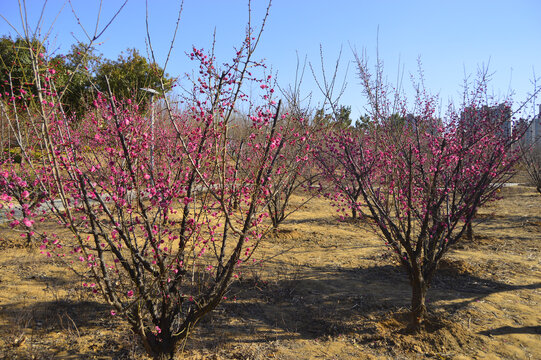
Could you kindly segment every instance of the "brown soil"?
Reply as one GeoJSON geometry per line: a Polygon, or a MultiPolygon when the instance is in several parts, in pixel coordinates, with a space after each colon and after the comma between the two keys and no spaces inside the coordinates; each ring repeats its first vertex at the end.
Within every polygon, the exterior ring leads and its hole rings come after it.
{"type": "MultiPolygon", "coordinates": [[[[230,290],[227,301],[201,323],[178,358],[199,359],[541,359],[541,197],[530,187],[516,187],[502,190],[503,198],[480,209],[474,228],[475,240],[461,243],[443,259],[428,294],[429,315],[421,334],[410,334],[407,330],[410,290],[405,273],[394,262],[382,242],[372,231],[367,221],[338,221],[325,200],[316,199],[292,215],[279,231],[269,236],[259,250],[256,265],[244,268],[239,280],[230,290]]],[[[147,359],[123,320],[109,315],[110,309],[102,300],[83,291],[80,280],[57,260],[45,257],[36,250],[23,247],[25,240],[0,224],[0,359],[147,359]]]]}

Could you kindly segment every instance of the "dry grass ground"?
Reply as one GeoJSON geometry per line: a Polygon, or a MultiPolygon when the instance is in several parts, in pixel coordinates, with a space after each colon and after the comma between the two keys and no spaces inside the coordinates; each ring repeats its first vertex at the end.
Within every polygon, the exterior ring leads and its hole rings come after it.
{"type": "MultiPolygon", "coordinates": [[[[227,300],[209,317],[205,318],[184,349],[183,356],[188,359],[497,359],[541,359],[541,197],[528,187],[513,187],[502,190],[503,199],[482,208],[476,220],[475,241],[461,243],[445,258],[428,294],[429,317],[425,333],[415,336],[404,332],[410,292],[405,273],[393,263],[381,241],[362,220],[357,223],[338,221],[325,200],[315,199],[288,219],[279,233],[267,239],[260,249],[256,264],[244,267],[239,281],[231,288],[227,300]]],[[[0,359],[142,359],[146,358],[124,322],[108,314],[110,310],[100,298],[83,291],[80,280],[57,261],[39,254],[39,250],[23,248],[24,240],[1,224],[0,235],[0,359]]]]}

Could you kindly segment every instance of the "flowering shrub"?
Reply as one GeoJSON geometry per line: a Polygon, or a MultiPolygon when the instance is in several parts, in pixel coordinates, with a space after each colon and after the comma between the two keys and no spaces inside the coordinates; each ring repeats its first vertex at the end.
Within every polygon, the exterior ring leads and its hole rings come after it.
{"type": "MultiPolygon", "coordinates": [[[[238,267],[248,260],[269,226],[266,209],[269,194],[275,191],[274,176],[290,171],[281,159],[281,152],[295,142],[302,143],[301,135],[291,138],[284,133],[291,129],[280,126],[280,102],[274,102],[271,76],[257,76],[265,66],[251,58],[259,39],[250,32],[230,63],[219,67],[213,55],[194,48],[190,57],[199,64],[199,75],[192,80],[193,88],[184,98],[181,111],[174,112],[164,98],[165,113],[156,123],[140,112],[134,100],[118,101],[111,92],[99,94],[85,117],[75,122],[67,119],[55,93],[45,90],[37,72],[35,78],[39,102],[38,112],[29,118],[28,130],[42,147],[43,158],[39,161],[26,155],[16,167],[9,158],[1,164],[0,191],[3,206],[18,209],[13,200],[18,200],[24,216],[18,221],[15,209],[8,214],[12,227],[39,235],[41,251],[46,255],[60,258],[85,277],[84,286],[94,293],[101,294],[112,307],[111,315],[125,317],[150,354],[156,358],[171,358],[202,317],[216,307],[223,299],[238,267]],[[239,100],[249,104],[248,133],[241,147],[231,131],[239,100]],[[72,232],[73,238],[45,231],[36,225],[50,217],[72,232]],[[259,101],[243,92],[247,82],[256,84],[262,93],[259,101]],[[39,188],[41,205],[38,212],[24,202],[39,188]]],[[[28,142],[17,141],[24,155],[34,150],[28,142]]],[[[17,121],[4,105],[3,113],[13,126],[17,121]]],[[[54,87],[54,75],[46,79],[47,87],[54,87]]]]}
{"type": "Polygon", "coordinates": [[[496,114],[488,114],[476,97],[460,113],[450,110],[446,120],[435,117],[435,99],[420,91],[414,105],[415,113],[409,115],[405,107],[397,116],[389,113],[390,106],[381,84],[371,82],[365,64],[359,63],[361,76],[365,76],[368,96],[380,90],[379,96],[372,95],[372,125],[361,129],[331,129],[326,133],[324,143],[317,149],[317,157],[326,179],[334,185],[334,192],[330,194],[344,212],[348,207],[355,213],[371,217],[378,233],[408,273],[412,289],[411,326],[414,331],[419,331],[426,312],[425,299],[426,293],[441,258],[463,235],[479,207],[494,197],[495,193],[512,174],[512,169],[518,158],[512,146],[516,140],[502,133],[508,119],[506,111],[496,114]],[[475,113],[475,117],[465,116],[465,110],[475,113]]]}

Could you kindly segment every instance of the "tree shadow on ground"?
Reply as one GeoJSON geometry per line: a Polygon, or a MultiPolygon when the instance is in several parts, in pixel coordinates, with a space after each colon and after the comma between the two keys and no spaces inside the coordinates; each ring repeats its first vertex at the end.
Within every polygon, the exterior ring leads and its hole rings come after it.
{"type": "Polygon", "coordinates": [[[102,325],[106,319],[104,315],[110,311],[110,306],[99,302],[88,300],[78,301],[64,299],[60,300],[38,302],[31,305],[22,306],[22,304],[11,304],[2,306],[4,314],[12,318],[21,317],[22,313],[28,314],[31,317],[29,325],[35,328],[56,330],[61,327],[63,322],[62,317],[71,318],[79,328],[93,327],[102,325]]]}
{"type": "Polygon", "coordinates": [[[14,359],[23,358],[31,352],[34,357],[46,359],[93,359],[105,353],[113,359],[130,359],[128,348],[116,338],[110,336],[110,332],[116,332],[121,323],[119,319],[112,318],[109,305],[91,300],[82,300],[78,301],[62,299],[62,300],[47,301],[39,302],[29,305],[15,303],[2,306],[3,317],[8,320],[0,327],[0,332],[5,338],[5,344],[9,345],[10,337],[12,342],[11,349],[4,349],[4,355],[14,359]],[[19,348],[17,342],[22,339],[28,344],[19,348]],[[41,345],[37,347],[33,345],[34,340],[41,345]]]}
{"type": "MultiPolygon", "coordinates": [[[[329,336],[353,334],[359,335],[374,333],[374,319],[380,319],[393,313],[406,312],[410,305],[411,291],[406,274],[398,267],[390,265],[383,265],[366,268],[324,268],[312,267],[297,277],[266,282],[252,279],[241,281],[233,286],[228,297],[236,299],[221,304],[217,312],[202,323],[202,329],[199,334],[204,343],[205,337],[212,338],[214,331],[233,332],[238,342],[262,342],[291,338],[314,339],[329,336]]],[[[470,303],[494,293],[501,292],[541,288],[541,282],[523,285],[511,285],[469,274],[457,274],[447,271],[439,271],[427,296],[427,305],[431,313],[451,313],[465,307],[470,303]]]]}
{"type": "MultiPolygon", "coordinates": [[[[227,295],[228,300],[224,302],[207,318],[202,319],[193,337],[188,342],[188,349],[201,348],[213,349],[236,343],[262,343],[276,340],[303,339],[316,339],[340,335],[353,335],[372,341],[378,337],[377,323],[398,313],[405,314],[409,308],[411,292],[406,273],[401,268],[388,264],[364,268],[320,267],[308,266],[297,272],[286,273],[268,281],[256,277],[244,278],[234,284],[227,295]]],[[[128,335],[130,331],[121,326],[121,321],[109,315],[110,309],[108,305],[92,300],[57,300],[37,303],[30,306],[19,304],[4,306],[2,312],[13,324],[0,326],[1,334],[9,334],[13,327],[25,328],[46,335],[63,332],[75,339],[93,331],[97,333],[105,329],[113,330],[120,337],[128,335]]],[[[428,293],[429,311],[451,313],[465,307],[470,303],[494,293],[541,288],[541,283],[511,285],[470,274],[458,274],[446,269],[438,272],[428,293]]],[[[70,354],[81,359],[91,358],[104,353],[119,359],[130,357],[127,347],[116,337],[96,335],[90,340],[100,347],[87,347],[83,350],[72,346],[70,354]]],[[[503,327],[478,334],[538,333],[540,327],[527,327],[521,328],[503,327]]],[[[64,350],[65,343],[60,342],[43,349],[42,358],[58,358],[58,353],[64,350]]],[[[445,322],[435,321],[430,331],[437,330],[437,326],[445,326],[445,322]]],[[[286,266],[276,261],[269,266],[274,269],[286,266]]]]}
{"type": "Polygon", "coordinates": [[[482,331],[477,334],[479,334],[488,336],[495,335],[520,334],[541,334],[541,326],[526,326],[520,327],[504,326],[499,328],[482,331]]]}

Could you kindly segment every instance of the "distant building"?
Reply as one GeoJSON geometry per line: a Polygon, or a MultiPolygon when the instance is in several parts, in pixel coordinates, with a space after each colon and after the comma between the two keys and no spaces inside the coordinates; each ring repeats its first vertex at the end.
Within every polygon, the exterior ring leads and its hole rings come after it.
{"type": "Polygon", "coordinates": [[[466,135],[483,129],[485,120],[490,122],[490,123],[499,127],[500,137],[508,138],[512,135],[511,108],[509,105],[504,104],[500,104],[496,106],[487,106],[485,105],[479,108],[471,107],[465,108],[460,117],[460,125],[466,135]]]}
{"type": "Polygon", "coordinates": [[[530,121],[532,122],[527,123],[527,128],[525,133],[523,137],[523,143],[528,146],[531,146],[535,144],[535,147],[541,149],[541,105],[539,105],[539,113],[530,121]]]}
{"type": "Polygon", "coordinates": [[[521,146],[526,146],[531,144],[533,139],[532,132],[530,127],[530,123],[527,119],[521,118],[517,121],[517,122],[513,132],[517,131],[521,133],[523,132],[520,142],[521,146]]]}

